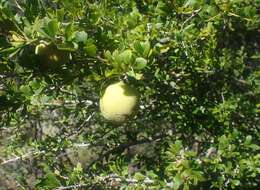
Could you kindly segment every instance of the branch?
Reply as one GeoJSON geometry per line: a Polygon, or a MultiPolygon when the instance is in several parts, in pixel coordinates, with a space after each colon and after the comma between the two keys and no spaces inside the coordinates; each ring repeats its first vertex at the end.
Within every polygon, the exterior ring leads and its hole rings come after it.
{"type": "Polygon", "coordinates": [[[77,129],[77,131],[75,131],[75,130],[67,134],[66,133],[66,137],[68,137],[74,135],[79,135],[77,134],[81,133],[81,129],[85,128],[90,122],[92,118],[95,114],[95,112],[94,112],[90,114],[87,118],[77,129]]]}
{"type": "Polygon", "coordinates": [[[0,167],[1,166],[15,162],[21,160],[36,157],[34,156],[38,156],[41,155],[45,153],[45,151],[39,151],[37,152],[30,152],[20,156],[17,156],[8,160],[6,160],[0,163],[0,167]]]}
{"type": "Polygon", "coordinates": [[[108,61],[107,60],[102,58],[99,56],[97,56],[97,59],[102,62],[107,63],[108,61]]]}
{"type": "Polygon", "coordinates": [[[87,184],[77,184],[75,185],[67,186],[63,186],[55,188],[54,190],[63,190],[74,189],[84,187],[88,187],[91,185],[87,184]]]}
{"type": "Polygon", "coordinates": [[[186,23],[190,21],[193,17],[197,16],[198,14],[201,10],[201,8],[199,9],[194,11],[191,16],[184,21],[181,27],[182,29],[186,23]]]}

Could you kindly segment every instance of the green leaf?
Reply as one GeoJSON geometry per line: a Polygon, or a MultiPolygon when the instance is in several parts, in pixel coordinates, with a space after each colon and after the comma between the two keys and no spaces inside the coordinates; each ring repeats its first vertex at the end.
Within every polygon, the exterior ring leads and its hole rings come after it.
{"type": "Polygon", "coordinates": [[[252,144],[248,146],[253,150],[256,151],[260,150],[260,146],[256,144],[252,144]]]}
{"type": "Polygon", "coordinates": [[[194,23],[193,23],[189,25],[184,28],[182,32],[184,33],[188,33],[191,32],[191,31],[195,25],[194,23]]]}
{"type": "Polygon", "coordinates": [[[108,61],[109,62],[113,62],[113,56],[110,51],[105,51],[104,55],[105,57],[108,61]]]}
{"type": "Polygon", "coordinates": [[[127,64],[130,64],[132,61],[132,51],[130,50],[126,50],[122,52],[122,54],[121,52],[119,56],[120,60],[121,61],[127,64]]]}
{"type": "Polygon", "coordinates": [[[14,55],[18,53],[20,50],[20,48],[16,47],[9,47],[11,48],[1,49],[0,48],[0,52],[1,54],[6,53],[10,53],[9,56],[10,58],[14,55]]]}
{"type": "Polygon", "coordinates": [[[138,42],[140,41],[136,42],[135,41],[134,46],[135,52],[136,50],[138,54],[142,57],[148,57],[150,53],[150,43],[149,41],[143,42],[138,42]]]}
{"type": "Polygon", "coordinates": [[[83,172],[83,169],[81,163],[77,163],[77,165],[74,169],[74,171],[78,172],[79,173],[83,172]]]}
{"type": "Polygon", "coordinates": [[[33,93],[33,92],[30,87],[29,85],[24,85],[20,86],[20,92],[22,92],[24,96],[27,96],[28,97],[32,95],[33,93]]]}
{"type": "Polygon", "coordinates": [[[173,153],[175,155],[179,154],[179,153],[182,148],[182,142],[180,140],[176,140],[175,143],[170,146],[170,150],[172,154],[173,153]]]}
{"type": "Polygon", "coordinates": [[[143,78],[143,74],[139,73],[135,73],[133,70],[129,70],[131,71],[126,72],[128,76],[130,76],[136,79],[137,80],[141,80],[143,78]]]}
{"type": "Polygon", "coordinates": [[[62,44],[58,44],[57,46],[57,49],[65,51],[74,52],[77,48],[78,50],[78,45],[75,43],[66,43],[62,44]]]}
{"type": "Polygon", "coordinates": [[[245,145],[249,145],[252,141],[252,137],[253,136],[249,135],[247,137],[246,135],[245,145]]]}
{"type": "Polygon", "coordinates": [[[126,69],[128,68],[128,66],[133,64],[133,55],[131,50],[125,50],[122,52],[117,51],[119,50],[115,50],[113,53],[114,62],[114,66],[119,68],[126,69]]]}
{"type": "Polygon", "coordinates": [[[53,38],[57,33],[59,28],[59,24],[57,20],[55,19],[51,19],[47,17],[46,16],[43,20],[43,25],[42,30],[48,35],[53,38]]]}
{"type": "Polygon", "coordinates": [[[140,12],[139,14],[138,9],[134,8],[132,12],[131,12],[129,16],[127,16],[128,20],[127,18],[127,23],[129,26],[131,28],[136,26],[140,17],[140,12]]]}
{"type": "Polygon", "coordinates": [[[88,38],[88,34],[84,31],[79,31],[81,32],[77,32],[75,36],[75,38],[77,42],[81,42],[85,44],[87,42],[88,38]]]}
{"type": "Polygon", "coordinates": [[[147,65],[147,60],[141,57],[136,58],[136,62],[135,60],[136,64],[135,69],[140,70],[146,67],[147,65]]]}
{"type": "Polygon", "coordinates": [[[97,52],[97,48],[96,45],[91,42],[87,42],[84,48],[85,51],[88,55],[92,57],[96,56],[97,52]]]}
{"type": "Polygon", "coordinates": [[[134,43],[134,47],[135,51],[138,51],[136,52],[140,54],[138,55],[143,55],[143,52],[144,50],[140,42],[139,41],[134,43]]]}
{"type": "Polygon", "coordinates": [[[189,185],[185,183],[183,189],[184,190],[189,190],[189,185]]]}
{"type": "Polygon", "coordinates": [[[72,41],[74,39],[75,35],[74,28],[72,23],[71,23],[65,26],[65,37],[67,41],[72,41]]]}
{"type": "Polygon", "coordinates": [[[144,57],[148,57],[150,52],[150,43],[151,42],[147,41],[143,43],[141,43],[141,44],[143,48],[144,49],[143,54],[144,57]]]}
{"type": "Polygon", "coordinates": [[[186,7],[190,7],[188,6],[193,7],[194,7],[194,8],[198,6],[199,6],[199,1],[197,0],[187,0],[184,6],[186,7]]]}
{"type": "Polygon", "coordinates": [[[139,172],[137,172],[136,174],[135,172],[134,178],[139,181],[142,181],[147,177],[145,176],[139,172]]]}
{"type": "Polygon", "coordinates": [[[257,53],[251,56],[252,59],[256,59],[260,60],[260,53],[257,53]]]}
{"type": "Polygon", "coordinates": [[[149,170],[151,171],[147,171],[147,173],[146,173],[148,177],[153,178],[151,179],[156,179],[158,176],[153,172],[155,171],[149,170]]]}
{"type": "Polygon", "coordinates": [[[238,180],[233,180],[231,181],[232,185],[237,186],[241,185],[240,184],[240,181],[238,180]]]}
{"type": "Polygon", "coordinates": [[[174,190],[178,190],[179,188],[183,183],[183,181],[180,175],[181,174],[177,174],[173,179],[173,188],[174,190]]]}
{"type": "Polygon", "coordinates": [[[56,178],[55,174],[50,171],[45,175],[45,186],[49,188],[54,188],[59,186],[60,184],[59,180],[56,178]]]}

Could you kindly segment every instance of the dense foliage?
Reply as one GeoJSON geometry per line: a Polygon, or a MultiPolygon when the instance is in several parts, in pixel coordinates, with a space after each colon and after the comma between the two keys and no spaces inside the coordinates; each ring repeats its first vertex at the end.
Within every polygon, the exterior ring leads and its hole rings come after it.
{"type": "Polygon", "coordinates": [[[260,0],[78,0],[0,0],[0,189],[176,189],[257,189],[260,183],[259,127],[260,99],[260,0]],[[117,80],[122,80],[138,89],[140,96],[140,104],[136,116],[124,123],[111,123],[103,118],[99,109],[99,99],[107,85],[117,80]]]}

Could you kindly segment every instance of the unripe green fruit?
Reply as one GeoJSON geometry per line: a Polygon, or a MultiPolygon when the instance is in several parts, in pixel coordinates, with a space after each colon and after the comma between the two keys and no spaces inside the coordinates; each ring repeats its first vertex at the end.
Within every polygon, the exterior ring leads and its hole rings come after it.
{"type": "Polygon", "coordinates": [[[38,55],[42,55],[47,47],[48,46],[43,43],[40,44],[35,47],[35,54],[38,55]]]}
{"type": "Polygon", "coordinates": [[[136,89],[122,82],[118,82],[111,85],[110,85],[106,88],[104,93],[100,100],[100,109],[103,116],[108,120],[114,122],[123,122],[127,120],[130,116],[133,116],[138,105],[139,99],[139,95],[136,89]]]}
{"type": "Polygon", "coordinates": [[[0,97],[4,96],[6,94],[4,90],[0,90],[0,97]]]}
{"type": "Polygon", "coordinates": [[[40,66],[45,69],[53,69],[57,68],[63,64],[67,63],[68,62],[70,58],[70,54],[68,52],[57,49],[57,48],[55,45],[51,44],[45,45],[47,44],[42,43],[38,45],[37,45],[35,49],[35,54],[39,56],[40,58],[40,66]]]}
{"type": "Polygon", "coordinates": [[[0,90],[0,111],[13,107],[15,107],[15,102],[12,102],[14,101],[8,99],[6,92],[4,90],[0,90]]]}

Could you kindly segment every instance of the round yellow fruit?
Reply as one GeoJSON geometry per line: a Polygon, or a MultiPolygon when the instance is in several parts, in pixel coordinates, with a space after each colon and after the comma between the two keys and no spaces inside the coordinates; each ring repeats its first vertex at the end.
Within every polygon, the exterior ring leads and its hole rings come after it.
{"type": "Polygon", "coordinates": [[[100,100],[100,109],[103,116],[108,120],[114,122],[122,122],[126,121],[129,117],[133,116],[138,105],[139,99],[139,95],[136,89],[120,81],[110,85],[106,88],[104,93],[100,100]]]}

